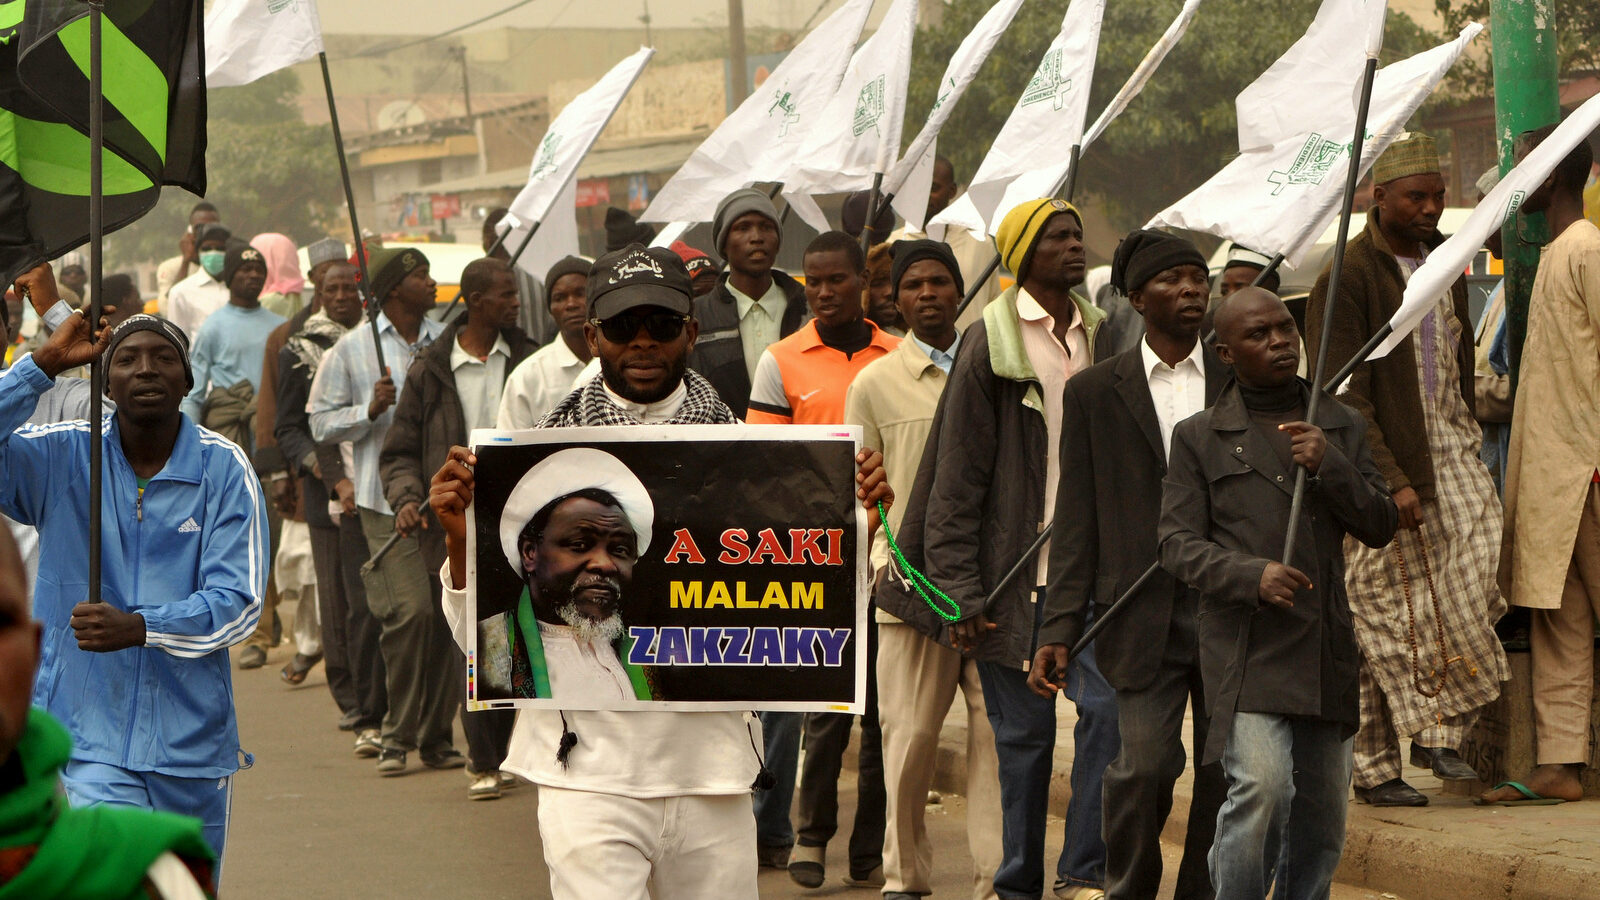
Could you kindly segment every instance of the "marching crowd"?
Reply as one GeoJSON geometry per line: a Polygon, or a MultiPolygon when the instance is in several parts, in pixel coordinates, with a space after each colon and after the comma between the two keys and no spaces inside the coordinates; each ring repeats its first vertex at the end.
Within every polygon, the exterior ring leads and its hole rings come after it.
{"type": "MultiPolygon", "coordinates": [[[[1394,355],[1364,363],[1330,395],[1303,378],[1327,318],[1329,372],[1351,359],[1399,305],[1406,281],[1438,243],[1445,184],[1432,139],[1413,133],[1377,160],[1365,230],[1351,239],[1336,296],[1324,271],[1297,324],[1264,257],[1236,247],[1218,278],[1189,240],[1147,229],[1123,237],[1100,289],[1090,290],[1084,235],[1098,226],[1064,200],[1034,199],[1008,211],[990,247],[962,233],[943,241],[870,217],[865,195],[846,202],[844,224],[807,245],[800,278],[776,269],[784,221],[764,190],[735,190],[717,208],[710,247],[647,247],[654,234],[618,213],[605,256],[560,259],[539,284],[514,267],[486,220],[483,257],[461,272],[461,304],[442,318],[425,250],[362,246],[373,309],[363,310],[360,261],[337,239],[310,244],[303,277],[295,244],[279,233],[239,239],[212,205],[199,203],[150,303],[126,274],[88,286],[81,267],[35,268],[7,295],[7,368],[0,385],[0,583],[0,663],[16,671],[0,701],[0,807],[32,795],[34,829],[84,828],[87,814],[140,831],[121,806],[176,813],[105,870],[145,879],[219,880],[239,748],[229,668],[260,669],[290,618],[295,654],[278,675],[296,685],[320,662],[355,755],[389,778],[422,768],[466,770],[468,799],[491,800],[521,780],[539,786],[539,831],[555,897],[755,897],[758,866],[783,868],[799,886],[819,888],[832,873],[897,900],[929,894],[935,861],[923,819],[941,727],[959,689],[966,711],[966,787],[973,898],[1154,898],[1162,879],[1160,837],[1188,758],[1181,731],[1192,707],[1194,783],[1176,897],[1326,897],[1342,852],[1348,793],[1373,806],[1425,806],[1427,797],[1401,778],[1402,751],[1441,780],[1478,779],[1460,749],[1509,674],[1502,637],[1531,642],[1538,768],[1479,797],[1503,805],[1581,800],[1590,725],[1594,614],[1600,610],[1600,231],[1582,212],[1594,158],[1583,142],[1522,205],[1550,219],[1514,395],[1506,373],[1503,301],[1474,323],[1459,279],[1394,355]],[[471,429],[736,422],[860,425],[857,495],[874,522],[866,714],[467,711],[464,690],[466,512],[474,493],[471,429]],[[1053,864],[1046,823],[1059,693],[1076,706],[1070,804],[1053,864]],[[88,594],[90,416],[105,420],[100,596],[88,594]],[[851,735],[859,734],[857,796],[845,860],[824,855],[839,827],[839,781],[851,735]],[[1308,478],[1295,541],[1285,553],[1297,469],[1308,478]],[[994,250],[1014,284],[991,276],[960,306],[994,250]],[[90,397],[86,363],[103,359],[107,396],[90,397]],[[1520,633],[1501,623],[1509,604],[1532,610],[1520,633]],[[90,288],[108,308],[94,328],[85,316],[90,288]],[[58,780],[72,809],[40,799],[58,780]],[[40,324],[18,335],[27,302],[40,324]]],[[[528,517],[552,528],[559,503],[576,496],[642,548],[626,506],[591,473],[528,517]]],[[[938,160],[927,215],[954,199],[957,173],[938,160]]],[[[616,558],[589,553],[569,571],[608,573],[616,558]]],[[[536,631],[584,647],[540,608],[536,631]]]]}

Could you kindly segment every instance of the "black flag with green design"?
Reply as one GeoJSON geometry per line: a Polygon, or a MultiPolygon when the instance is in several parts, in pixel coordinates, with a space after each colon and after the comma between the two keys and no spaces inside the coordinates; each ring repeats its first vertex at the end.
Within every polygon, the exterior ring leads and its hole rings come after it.
{"type": "MultiPolygon", "coordinates": [[[[7,285],[34,265],[56,257],[88,241],[89,210],[89,16],[84,0],[0,0],[0,276],[7,285]]],[[[205,105],[201,0],[108,0],[102,21],[104,223],[108,233],[133,222],[153,208],[162,185],[177,185],[199,195],[205,192],[205,105]]]]}

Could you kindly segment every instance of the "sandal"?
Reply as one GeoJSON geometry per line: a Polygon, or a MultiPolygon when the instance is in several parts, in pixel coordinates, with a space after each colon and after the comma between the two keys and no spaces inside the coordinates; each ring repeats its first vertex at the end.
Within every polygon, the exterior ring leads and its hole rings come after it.
{"type": "Polygon", "coordinates": [[[295,686],[303,683],[309,672],[323,658],[321,653],[310,656],[296,653],[289,663],[281,670],[280,675],[283,681],[291,686],[295,686]]]}
{"type": "Polygon", "coordinates": [[[1498,790],[1505,787],[1510,787],[1522,795],[1522,799],[1508,800],[1486,800],[1481,796],[1473,798],[1473,804],[1481,806],[1499,806],[1510,807],[1533,806],[1549,806],[1562,804],[1568,801],[1560,798],[1547,798],[1535,792],[1518,782],[1514,781],[1504,781],[1495,785],[1492,790],[1498,790]]]}

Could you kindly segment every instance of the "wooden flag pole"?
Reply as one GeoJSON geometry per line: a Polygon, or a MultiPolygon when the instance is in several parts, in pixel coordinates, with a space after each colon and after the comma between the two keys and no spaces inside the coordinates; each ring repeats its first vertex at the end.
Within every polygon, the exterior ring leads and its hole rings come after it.
{"type": "Polygon", "coordinates": [[[370,326],[372,330],[378,371],[390,374],[385,363],[377,317],[383,299],[375,296],[368,266],[367,254],[358,220],[351,179],[331,81],[326,51],[318,53],[330,116],[331,125],[337,153],[350,222],[355,243],[357,263],[370,326]]]}
{"type": "MultiPolygon", "coordinates": [[[[1371,55],[1366,61],[1352,144],[1349,152],[1346,181],[1333,259],[1330,269],[1327,293],[1330,305],[1337,298],[1352,215],[1351,207],[1360,176],[1360,163],[1363,151],[1371,98],[1377,67],[1377,58],[1371,55]]],[[[1296,480],[1281,563],[1288,566],[1298,532],[1308,476],[1305,467],[1297,467],[1296,480]]],[[[1325,314],[1311,385],[1318,386],[1322,384],[1326,368],[1328,348],[1331,339],[1333,315],[1325,314]]],[[[1319,389],[1312,392],[1306,412],[1306,422],[1315,422],[1323,391],[1319,389]]]]}
{"type": "MultiPolygon", "coordinates": [[[[91,344],[97,338],[104,300],[102,286],[103,263],[104,207],[103,163],[104,141],[102,59],[103,0],[88,0],[90,29],[89,112],[90,162],[89,245],[89,283],[90,299],[88,313],[91,344]]],[[[101,355],[96,354],[90,364],[90,491],[88,563],[88,602],[101,602],[102,581],[103,421],[101,401],[105,391],[105,373],[101,355]]]]}
{"type": "Polygon", "coordinates": [[[868,198],[865,219],[860,237],[864,257],[871,250],[871,240],[872,226],[879,211],[883,173],[875,171],[871,188],[868,198]]]}

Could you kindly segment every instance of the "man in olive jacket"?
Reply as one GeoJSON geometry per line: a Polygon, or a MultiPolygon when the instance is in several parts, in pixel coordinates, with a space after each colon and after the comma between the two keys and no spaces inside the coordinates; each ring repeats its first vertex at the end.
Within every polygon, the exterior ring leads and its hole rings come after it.
{"type": "MultiPolygon", "coordinates": [[[[1105,315],[1074,290],[1085,277],[1081,217],[1069,203],[1044,199],[1023,203],[1007,214],[996,236],[1003,262],[1019,282],[985,307],[982,319],[967,331],[934,418],[898,539],[907,558],[953,601],[955,621],[947,626],[903,579],[890,577],[879,591],[879,606],[932,638],[976,659],[1000,762],[1004,857],[993,883],[1000,898],[1039,898],[1043,890],[1045,825],[1056,728],[1055,704],[1028,689],[1025,670],[1033,657],[1048,546],[1034,559],[1023,560],[1054,509],[1063,390],[1067,379],[1107,352],[1100,325],[1105,315]],[[1006,573],[1021,562],[1023,569],[991,607],[983,605],[1006,573]]],[[[1094,666],[1092,651],[1075,661],[1067,690],[1079,711],[1065,846],[1056,868],[1058,897],[1098,893],[1104,880],[1105,847],[1101,837],[1101,776],[1118,749],[1114,693],[1094,666]]]]}
{"type": "MultiPolygon", "coordinates": [[[[537,348],[517,324],[519,306],[516,281],[508,264],[494,259],[481,259],[469,264],[461,277],[467,312],[414,360],[378,461],[387,501],[396,512],[396,528],[406,539],[417,540],[437,600],[441,591],[437,575],[446,558],[443,530],[427,503],[429,475],[443,465],[452,446],[466,446],[471,428],[493,427],[506,376],[537,348]]],[[[503,761],[514,717],[512,709],[463,713],[462,720],[469,751],[468,765],[475,778],[468,797],[487,800],[499,794],[498,766],[503,761]]],[[[449,657],[456,673],[462,671],[465,659],[450,638],[438,603],[434,604],[443,643],[440,655],[449,657]]],[[[463,692],[464,678],[452,678],[455,692],[463,692]]]]}
{"type": "Polygon", "coordinates": [[[1393,536],[1399,514],[1365,443],[1366,423],[1358,414],[1324,394],[1313,425],[1305,421],[1312,388],[1297,376],[1300,338],[1292,316],[1275,294],[1248,287],[1230,295],[1217,310],[1218,355],[1236,374],[1212,407],[1178,424],[1173,433],[1158,536],[1160,560],[1166,572],[1201,591],[1198,625],[1200,659],[1211,725],[1202,761],[1221,759],[1229,785],[1208,862],[1217,898],[1265,898],[1277,862],[1278,897],[1326,897],[1344,846],[1347,797],[1358,712],[1357,648],[1344,583],[1344,541],[1347,533],[1368,546],[1384,546],[1393,536]],[[1300,526],[1288,565],[1280,564],[1298,465],[1309,472],[1300,526]]]}

